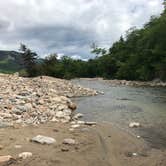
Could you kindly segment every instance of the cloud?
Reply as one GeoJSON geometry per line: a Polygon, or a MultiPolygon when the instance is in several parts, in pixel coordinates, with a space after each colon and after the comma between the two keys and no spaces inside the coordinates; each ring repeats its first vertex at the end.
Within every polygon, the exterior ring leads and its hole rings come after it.
{"type": "Polygon", "coordinates": [[[134,26],[141,27],[148,21],[151,15],[158,15],[163,11],[162,0],[116,0],[71,0],[69,1],[63,0],[6,0],[4,1],[0,1],[0,31],[1,35],[0,42],[0,49],[12,49],[17,50],[20,42],[27,44],[32,49],[36,51],[42,56],[55,52],[61,54],[80,57],[83,59],[87,59],[93,57],[90,53],[90,44],[93,42],[97,42],[101,46],[108,47],[120,37],[120,35],[125,33],[125,31],[134,26]]]}

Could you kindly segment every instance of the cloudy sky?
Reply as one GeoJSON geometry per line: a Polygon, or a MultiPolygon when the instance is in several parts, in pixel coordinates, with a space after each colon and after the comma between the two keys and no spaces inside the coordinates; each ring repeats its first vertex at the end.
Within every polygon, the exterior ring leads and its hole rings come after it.
{"type": "Polygon", "coordinates": [[[92,57],[90,53],[90,44],[95,41],[99,46],[108,47],[119,38],[121,34],[125,34],[125,31],[134,26],[140,27],[148,21],[151,15],[158,15],[163,11],[162,0],[0,0],[0,50],[4,49],[11,50],[18,50],[19,44],[20,42],[27,44],[32,49],[42,56],[55,52],[61,55],[65,54],[73,57],[74,58],[79,58],[86,59],[92,57]]]}

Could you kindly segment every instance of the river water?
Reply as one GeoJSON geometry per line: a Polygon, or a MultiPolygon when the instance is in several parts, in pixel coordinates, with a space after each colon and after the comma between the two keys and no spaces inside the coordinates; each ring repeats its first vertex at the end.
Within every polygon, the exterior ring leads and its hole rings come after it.
{"type": "Polygon", "coordinates": [[[84,120],[102,122],[106,122],[111,123],[116,126],[130,133],[135,135],[139,135],[146,140],[149,145],[154,148],[166,149],[166,88],[150,87],[140,87],[118,86],[112,86],[110,83],[99,80],[88,80],[80,79],[78,80],[73,80],[74,84],[79,84],[85,87],[91,88],[100,91],[104,92],[104,95],[99,95],[91,97],[83,97],[72,99],[77,103],[78,107],[77,111],[84,114],[84,120]],[[141,127],[136,129],[132,129],[128,127],[129,123],[134,121],[141,123],[141,127]]]}

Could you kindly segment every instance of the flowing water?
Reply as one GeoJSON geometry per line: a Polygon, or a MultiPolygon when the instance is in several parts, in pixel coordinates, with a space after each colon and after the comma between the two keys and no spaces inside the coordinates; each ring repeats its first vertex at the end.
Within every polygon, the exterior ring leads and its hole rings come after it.
{"type": "Polygon", "coordinates": [[[92,97],[83,97],[74,99],[78,106],[77,111],[84,114],[84,120],[102,122],[108,122],[113,124],[128,132],[138,135],[145,139],[150,146],[154,148],[166,149],[166,88],[148,87],[140,87],[118,86],[113,86],[107,82],[99,80],[88,80],[81,79],[77,80],[73,80],[74,83],[82,85],[86,87],[92,88],[99,91],[103,91],[105,95],[99,95],[92,97]],[[134,121],[141,123],[141,127],[137,129],[132,129],[128,127],[129,123],[134,121]]]}

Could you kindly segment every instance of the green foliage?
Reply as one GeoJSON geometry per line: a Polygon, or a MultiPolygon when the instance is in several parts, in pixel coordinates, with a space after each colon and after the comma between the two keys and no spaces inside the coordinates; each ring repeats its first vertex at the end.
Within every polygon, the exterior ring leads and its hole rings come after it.
{"type": "Polygon", "coordinates": [[[28,77],[28,74],[25,69],[23,69],[19,71],[19,76],[24,77],[28,77]]]}
{"type": "Polygon", "coordinates": [[[21,44],[20,47],[20,51],[22,51],[22,53],[23,65],[25,69],[28,74],[28,76],[32,77],[37,75],[38,74],[37,71],[38,73],[37,66],[37,54],[34,52],[33,52],[29,49],[23,44],[21,44]]]}
{"type": "MultiPolygon", "coordinates": [[[[166,81],[166,14],[164,10],[160,17],[151,17],[150,21],[141,29],[132,28],[126,33],[125,40],[122,36],[119,41],[113,44],[113,46],[101,57],[97,59],[93,60],[97,63],[100,63],[100,71],[105,75],[107,75],[113,78],[132,80],[151,80],[155,78],[159,78],[166,81]]],[[[96,48],[92,51],[97,54],[96,50],[103,50],[99,48],[96,48]]],[[[100,76],[102,76],[100,72],[100,76]]]]}
{"type": "MultiPolygon", "coordinates": [[[[145,24],[142,29],[137,29],[134,27],[129,29],[124,37],[120,37],[119,41],[115,42],[109,49],[101,48],[98,47],[93,43],[91,47],[93,53],[97,54],[96,58],[85,61],[79,60],[75,60],[69,57],[65,56],[60,59],[57,58],[57,54],[52,54],[47,57],[43,60],[37,59],[37,55],[29,49],[27,49],[25,45],[21,45],[21,48],[25,71],[20,71],[21,75],[35,76],[36,75],[47,75],[62,78],[69,79],[79,77],[103,77],[109,79],[118,79],[137,80],[141,80],[145,81],[152,80],[158,78],[162,80],[166,80],[166,7],[161,15],[157,17],[156,16],[152,16],[149,22],[145,24]]],[[[1,58],[0,65],[5,65],[7,61],[1,58]]],[[[166,6],[166,1],[164,1],[164,6],[166,6]]]]}

